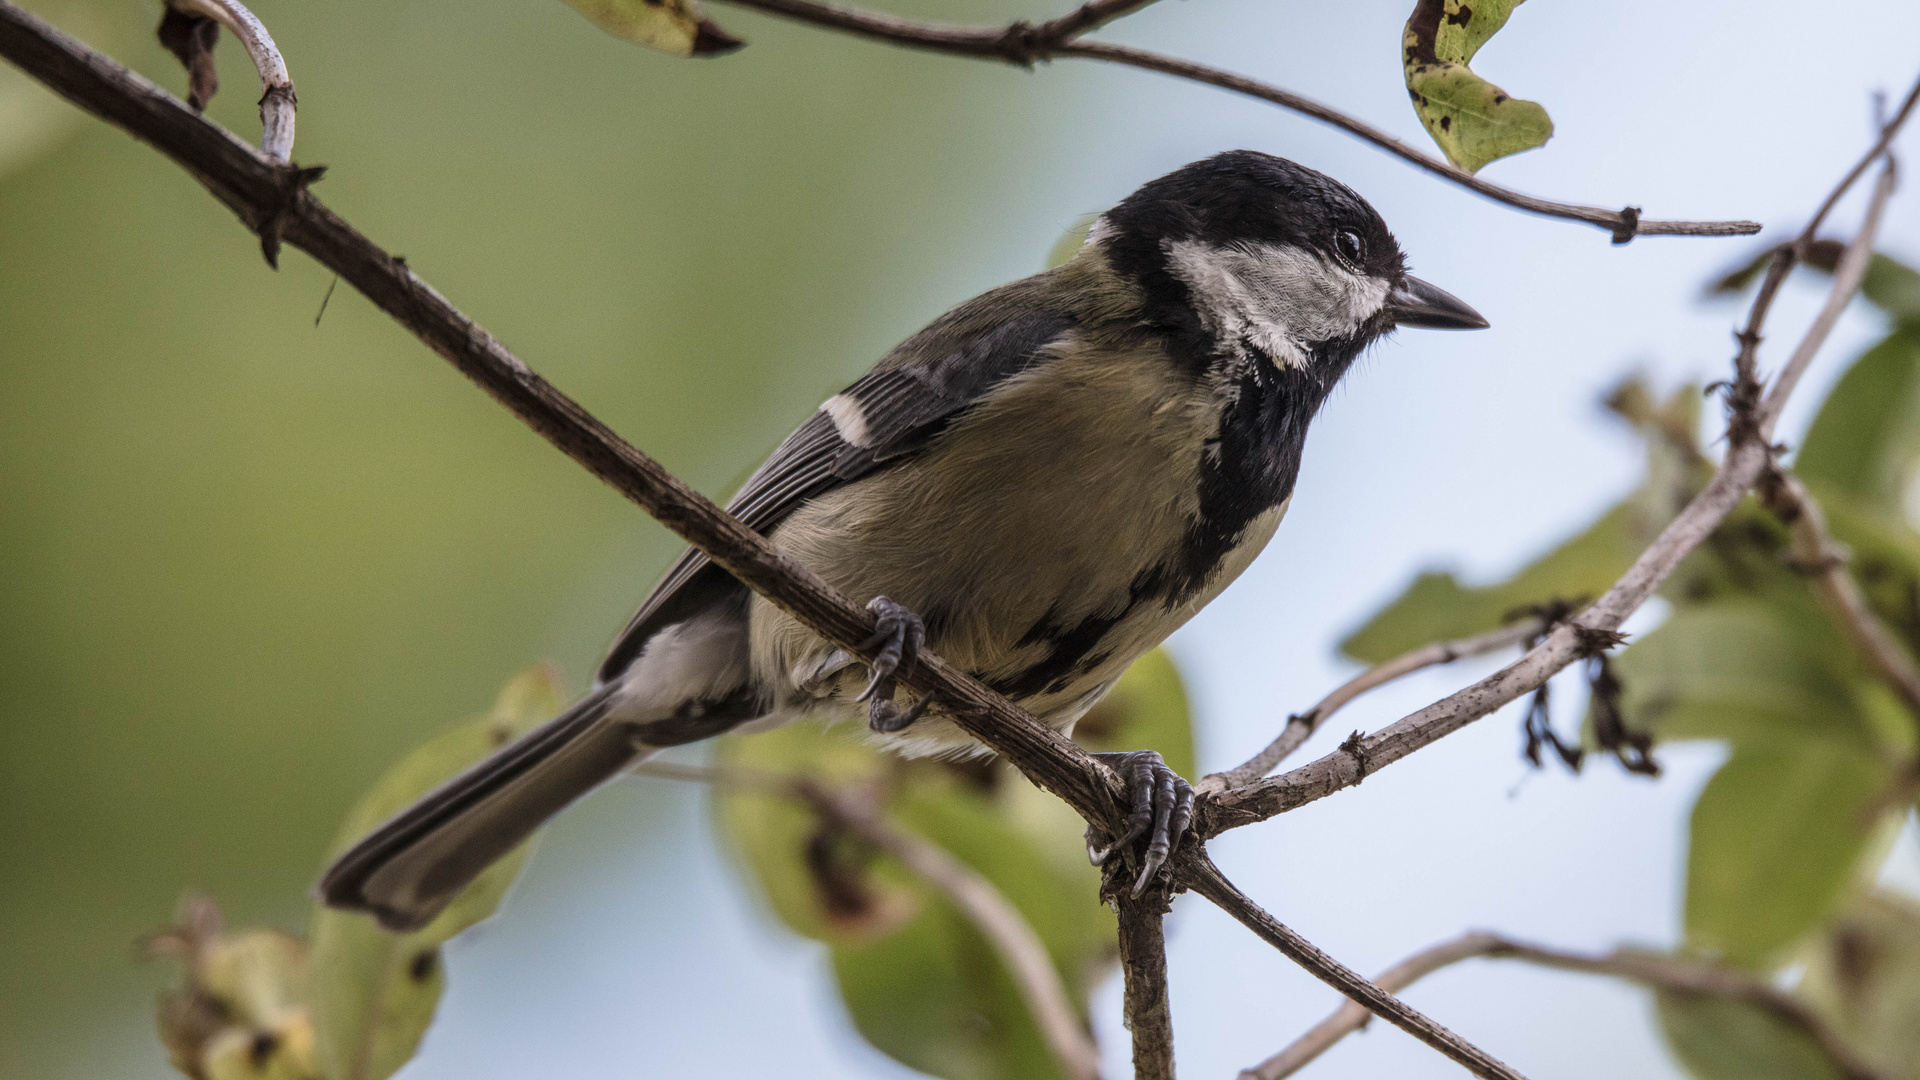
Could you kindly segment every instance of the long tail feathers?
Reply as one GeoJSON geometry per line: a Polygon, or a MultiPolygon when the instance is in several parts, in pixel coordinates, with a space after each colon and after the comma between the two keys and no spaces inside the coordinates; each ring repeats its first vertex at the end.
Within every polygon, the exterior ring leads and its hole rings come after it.
{"type": "Polygon", "coordinates": [[[369,911],[384,928],[399,932],[415,930],[429,923],[483,870],[532,834],[545,820],[649,752],[634,741],[629,724],[609,719],[611,687],[603,687],[535,730],[517,739],[380,826],[332,864],[317,887],[319,895],[329,906],[369,911]]]}

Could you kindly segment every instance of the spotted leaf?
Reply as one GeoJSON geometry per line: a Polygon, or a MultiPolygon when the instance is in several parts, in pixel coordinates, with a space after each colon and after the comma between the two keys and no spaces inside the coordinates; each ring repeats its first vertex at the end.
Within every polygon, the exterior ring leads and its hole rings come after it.
{"type": "Polygon", "coordinates": [[[1538,103],[1514,98],[1467,67],[1475,53],[1501,27],[1521,0],[1420,0],[1406,26],[1403,41],[1404,74],[1413,104],[1424,126],[1453,164],[1474,172],[1493,160],[1545,144],[1554,131],[1546,110],[1538,103]]]}

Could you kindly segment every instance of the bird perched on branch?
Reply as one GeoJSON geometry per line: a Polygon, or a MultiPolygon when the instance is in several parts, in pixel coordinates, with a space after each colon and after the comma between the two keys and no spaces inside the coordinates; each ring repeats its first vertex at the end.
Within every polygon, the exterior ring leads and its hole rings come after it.
{"type": "MultiPolygon", "coordinates": [[[[319,888],[327,904],[368,911],[390,930],[422,927],[480,872],[569,803],[658,749],[819,713],[846,717],[864,711],[875,738],[911,755],[985,752],[930,701],[896,702],[894,675],[924,645],[1064,732],[1108,691],[1132,662],[1164,640],[1239,575],[1266,544],[1287,509],[1309,422],[1359,353],[1395,326],[1478,329],[1488,323],[1455,297],[1407,273],[1404,256],[1379,215],[1358,194],[1316,171],[1261,153],[1235,150],[1150,181],[1097,221],[1071,262],[967,301],[913,336],[808,418],[747,481],[727,509],[879,616],[871,667],[838,649],[689,549],[670,569],[615,643],[585,698],[380,826],[328,869],[319,888]]],[[[1095,862],[1145,838],[1139,889],[1156,872],[1191,821],[1193,790],[1150,751],[1106,756],[1131,786],[1134,811],[1122,835],[1088,847],[1095,862]]]]}

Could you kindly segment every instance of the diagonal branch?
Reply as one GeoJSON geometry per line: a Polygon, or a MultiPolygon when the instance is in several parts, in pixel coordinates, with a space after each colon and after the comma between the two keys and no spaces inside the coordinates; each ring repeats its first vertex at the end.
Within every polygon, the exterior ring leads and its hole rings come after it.
{"type": "Polygon", "coordinates": [[[1119,0],[1096,0],[1061,18],[1035,25],[1017,21],[1003,27],[975,27],[926,22],[813,0],[725,0],[730,3],[904,47],[1006,62],[1025,67],[1061,56],[1107,61],[1209,85],[1267,102],[1334,126],[1433,174],[1497,202],[1526,212],[1587,223],[1611,232],[1615,243],[1624,243],[1639,235],[1749,236],[1762,228],[1752,221],[1671,221],[1643,219],[1635,206],[1616,211],[1542,199],[1509,189],[1413,148],[1380,129],[1313,100],[1272,85],[1204,65],[1128,46],[1080,40],[1080,34],[1145,4],[1119,0]]]}
{"type": "Polygon", "coordinates": [[[1419,670],[1523,644],[1546,630],[1548,621],[1538,616],[1530,616],[1507,626],[1480,635],[1451,641],[1433,642],[1371,668],[1338,687],[1305,713],[1291,715],[1279,735],[1263,750],[1236,768],[1204,777],[1196,786],[1197,791],[1211,795],[1250,783],[1267,774],[1315,733],[1336,711],[1363,694],[1419,670]]]}
{"type": "MultiPolygon", "coordinates": [[[[1601,957],[1574,953],[1518,942],[1498,935],[1475,932],[1421,951],[1380,975],[1375,984],[1395,992],[1442,968],[1475,957],[1508,958],[1560,969],[1615,976],[1668,992],[1736,998],[1752,1004],[1811,1037],[1841,1069],[1848,1080],[1881,1080],[1825,1022],[1796,997],[1746,973],[1715,965],[1624,949],[1601,957]]],[[[1240,1074],[1240,1080],[1280,1080],[1297,1072],[1346,1036],[1361,1029],[1371,1017],[1366,1010],[1350,1002],[1280,1052],[1240,1074]]]]}
{"type": "MultiPolygon", "coordinates": [[[[624,440],[532,370],[411,270],[324,206],[306,187],[314,173],[276,163],[198,115],[162,89],[13,4],[0,0],[0,53],[79,105],[131,132],[185,167],[252,230],[298,247],[335,272],[564,453],[637,504],[746,585],[853,655],[871,659],[874,617],[624,440]]],[[[923,694],[933,695],[964,729],[1014,762],[1036,783],[1064,799],[1089,821],[1104,828],[1125,816],[1121,780],[1072,742],[937,656],[925,653],[898,681],[923,694]]]]}
{"type": "Polygon", "coordinates": [[[896,859],[942,894],[983,936],[999,956],[1017,986],[1046,1043],[1065,1074],[1075,1080],[1099,1080],[1099,1052],[1083,1026],[1047,949],[1024,915],[992,883],[935,842],[889,823],[872,800],[806,778],[732,767],[708,768],[650,761],[634,769],[638,773],[774,795],[802,802],[896,859]]]}
{"type": "Polygon", "coordinates": [[[1368,1011],[1394,1024],[1485,1080],[1523,1080],[1522,1075],[1326,954],[1242,894],[1198,848],[1184,848],[1176,857],[1187,884],[1288,957],[1368,1011]]]}

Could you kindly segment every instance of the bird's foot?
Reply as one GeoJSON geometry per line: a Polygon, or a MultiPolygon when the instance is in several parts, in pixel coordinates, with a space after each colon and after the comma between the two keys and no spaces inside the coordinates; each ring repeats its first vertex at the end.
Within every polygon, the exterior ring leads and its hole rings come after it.
{"type": "Polygon", "coordinates": [[[866,607],[877,616],[875,634],[862,644],[862,650],[878,648],[878,652],[869,666],[871,678],[855,700],[869,702],[869,726],[875,732],[892,733],[903,730],[924,714],[931,703],[931,698],[923,698],[905,711],[895,704],[896,675],[903,668],[910,671],[925,643],[924,622],[907,607],[882,596],[875,596],[866,607]]]}
{"type": "Polygon", "coordinates": [[[1131,890],[1131,895],[1138,898],[1174,851],[1193,820],[1196,793],[1190,784],[1169,768],[1158,753],[1149,749],[1130,752],[1092,754],[1117,771],[1127,784],[1132,805],[1122,836],[1101,847],[1090,827],[1087,838],[1089,858],[1094,865],[1103,865],[1109,857],[1146,835],[1147,843],[1142,856],[1142,869],[1131,890]]]}

